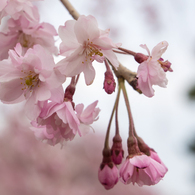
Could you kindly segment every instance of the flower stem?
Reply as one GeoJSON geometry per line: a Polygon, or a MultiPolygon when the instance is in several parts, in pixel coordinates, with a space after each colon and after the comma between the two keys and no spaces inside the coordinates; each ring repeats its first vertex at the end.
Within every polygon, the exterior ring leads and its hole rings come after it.
{"type": "Polygon", "coordinates": [[[120,83],[120,85],[122,89],[125,101],[125,103],[126,105],[129,118],[129,124],[130,122],[129,127],[130,127],[129,130],[129,136],[133,136],[134,138],[134,124],[132,115],[129,102],[126,90],[124,83],[124,79],[122,80],[121,78],[120,83]]]}
{"type": "MultiPolygon", "coordinates": [[[[118,109],[118,107],[117,109],[120,95],[121,88],[119,84],[118,87],[118,91],[114,106],[112,111],[108,126],[107,130],[106,135],[105,141],[104,148],[107,148],[108,150],[109,146],[109,136],[110,132],[111,124],[115,110],[118,109]]],[[[118,126],[118,123],[117,124],[118,126]]]]}
{"type": "Polygon", "coordinates": [[[130,50],[128,50],[124,48],[118,47],[118,49],[124,52],[133,56],[137,55],[135,54],[137,53],[130,50]]]}
{"type": "Polygon", "coordinates": [[[112,72],[107,60],[106,58],[104,61],[106,68],[107,71],[111,71],[112,72]]]}
{"type": "Polygon", "coordinates": [[[115,102],[116,105],[115,118],[116,131],[115,134],[118,135],[119,135],[119,131],[118,118],[118,109],[120,94],[121,88],[119,84],[119,80],[118,83],[118,87],[119,85],[118,90],[118,94],[116,100],[116,104],[115,102]]]}

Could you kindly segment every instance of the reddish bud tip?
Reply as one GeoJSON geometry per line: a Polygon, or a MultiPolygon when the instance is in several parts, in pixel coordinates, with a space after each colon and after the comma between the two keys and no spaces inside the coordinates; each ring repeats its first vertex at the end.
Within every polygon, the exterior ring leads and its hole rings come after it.
{"type": "Polygon", "coordinates": [[[149,57],[141,53],[136,53],[134,57],[134,58],[138,63],[142,63],[142,62],[147,60],[148,58],[149,57]]]}
{"type": "Polygon", "coordinates": [[[106,93],[111,94],[115,91],[116,84],[112,73],[110,70],[107,70],[105,73],[104,87],[103,87],[106,92],[106,93]]]}
{"type": "Polygon", "coordinates": [[[64,99],[68,100],[72,102],[74,93],[75,93],[75,86],[70,84],[66,89],[65,92],[64,99]]]}

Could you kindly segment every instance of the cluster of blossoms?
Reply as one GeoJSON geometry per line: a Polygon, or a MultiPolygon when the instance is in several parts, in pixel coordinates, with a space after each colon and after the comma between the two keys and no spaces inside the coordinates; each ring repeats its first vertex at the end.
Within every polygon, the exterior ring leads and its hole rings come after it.
{"type": "Polygon", "coordinates": [[[102,153],[103,155],[103,160],[100,166],[98,176],[99,180],[106,189],[111,189],[116,185],[119,180],[123,183],[126,184],[132,183],[133,184],[137,183],[139,186],[148,185],[154,185],[158,183],[164,176],[168,170],[155,151],[146,144],[141,137],[138,136],[135,129],[131,111],[129,102],[128,100],[123,78],[118,78],[119,85],[118,94],[107,131],[107,136],[106,136],[104,148],[102,153]],[[122,163],[123,157],[124,157],[124,153],[122,145],[122,141],[121,137],[119,133],[118,116],[118,107],[119,97],[121,89],[122,89],[128,113],[129,119],[129,136],[127,140],[128,155],[126,158],[125,162],[122,163]],[[109,141],[110,126],[114,112],[115,112],[116,130],[115,135],[113,139],[113,144],[110,150],[109,141]],[[119,170],[116,166],[121,165],[119,170]]]}
{"type": "MultiPolygon", "coordinates": [[[[38,0],[4,0],[0,2],[0,21],[3,17],[7,21],[0,33],[0,99],[3,103],[12,104],[25,101],[24,109],[27,117],[31,120],[31,128],[37,138],[52,145],[60,143],[62,146],[65,141],[72,140],[77,135],[82,136],[89,132],[91,128],[91,124],[98,119],[100,110],[97,106],[98,101],[94,102],[84,109],[84,104],[75,105],[73,98],[79,78],[83,72],[86,85],[92,84],[96,74],[93,65],[94,61],[105,64],[106,69],[103,87],[107,94],[112,94],[115,90],[116,85],[112,69],[116,72],[121,68],[117,59],[116,53],[121,53],[133,55],[135,59],[139,64],[136,77],[134,77],[135,89],[150,97],[154,95],[153,85],[158,85],[165,88],[167,84],[166,71],[172,71],[170,62],[162,60],[161,56],[168,47],[168,43],[164,41],[156,45],[150,54],[149,50],[145,44],[140,46],[148,51],[148,55],[132,52],[131,51],[120,47],[120,43],[115,44],[109,37],[109,30],[101,30],[98,26],[96,19],[91,15],[87,16],[82,15],[76,20],[67,20],[64,25],[59,27],[58,34],[51,24],[45,23],[40,23],[40,16],[37,8],[32,2],[38,0]],[[62,41],[60,45],[59,52],[55,44],[54,36],[59,35],[62,41]],[[57,63],[54,62],[53,55],[60,55],[65,57],[57,63]],[[71,81],[65,89],[63,87],[67,77],[71,77],[71,81]]],[[[128,142],[128,147],[129,155],[120,170],[120,175],[115,164],[121,164],[123,156],[122,143],[117,126],[116,136],[113,138],[114,143],[111,151],[106,143],[103,153],[104,158],[99,171],[99,179],[106,189],[110,189],[117,183],[119,176],[125,184],[132,182],[140,185],[153,185],[160,181],[167,171],[167,169],[154,150],[148,147],[137,135],[134,129],[132,119],[128,142]]],[[[117,74],[118,79],[123,77],[123,75],[117,74]]],[[[108,142],[108,135],[105,142],[108,142]]]]}

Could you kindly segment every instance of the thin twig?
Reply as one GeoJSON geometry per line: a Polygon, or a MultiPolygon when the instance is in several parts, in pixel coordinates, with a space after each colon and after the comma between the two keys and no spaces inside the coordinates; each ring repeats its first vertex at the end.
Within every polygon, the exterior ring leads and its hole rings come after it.
{"type": "Polygon", "coordinates": [[[124,48],[119,47],[118,49],[131,55],[135,56],[136,54],[137,53],[130,50],[128,50],[124,48]]]}
{"type": "Polygon", "coordinates": [[[78,19],[80,15],[68,0],[60,0],[62,3],[66,8],[69,12],[72,17],[76,20],[78,19]]]}

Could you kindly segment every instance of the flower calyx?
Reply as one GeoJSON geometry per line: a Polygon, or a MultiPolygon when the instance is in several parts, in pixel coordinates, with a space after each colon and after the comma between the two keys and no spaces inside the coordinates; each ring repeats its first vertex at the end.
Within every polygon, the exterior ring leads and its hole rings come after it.
{"type": "Polygon", "coordinates": [[[113,139],[113,144],[111,149],[112,161],[117,165],[121,164],[122,160],[124,156],[124,151],[122,147],[122,140],[119,134],[116,134],[113,139]]]}

